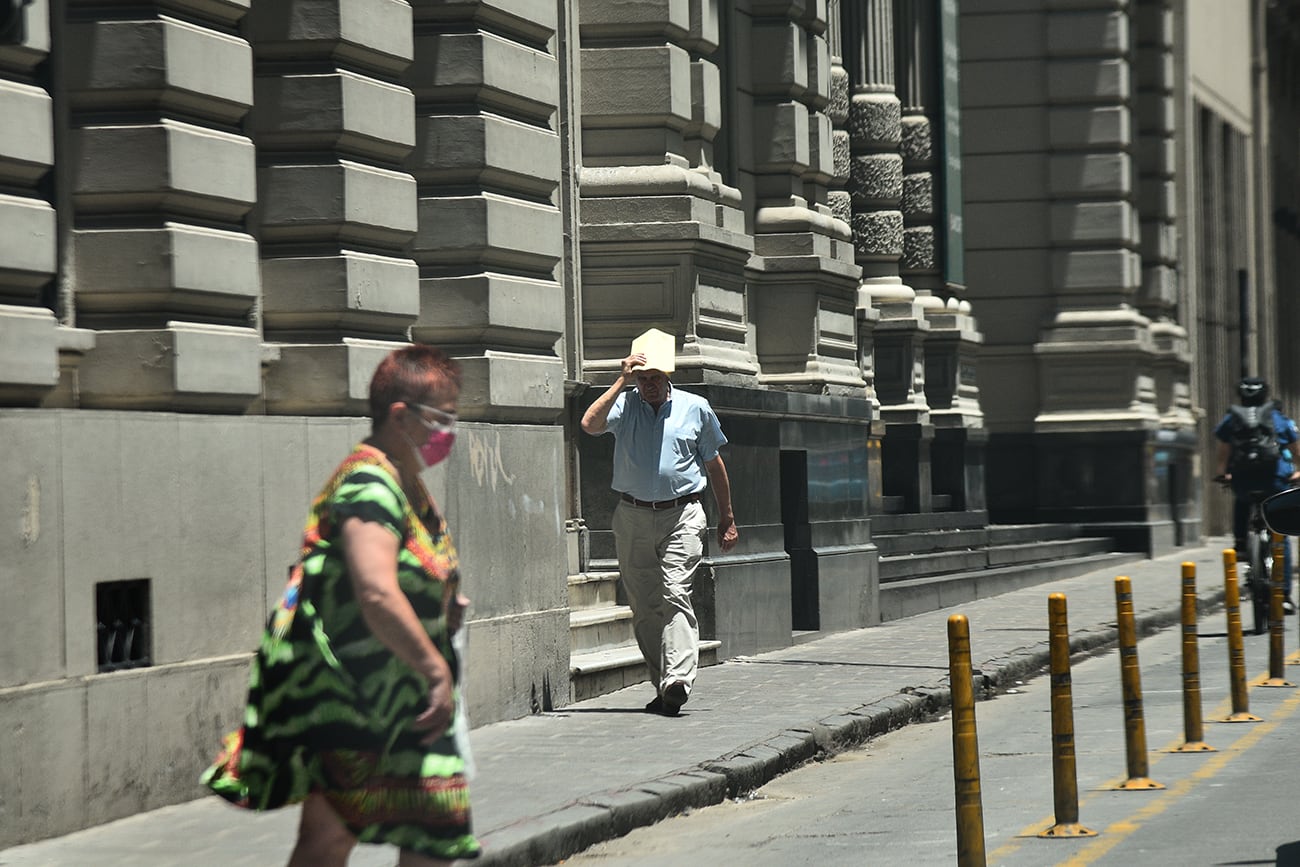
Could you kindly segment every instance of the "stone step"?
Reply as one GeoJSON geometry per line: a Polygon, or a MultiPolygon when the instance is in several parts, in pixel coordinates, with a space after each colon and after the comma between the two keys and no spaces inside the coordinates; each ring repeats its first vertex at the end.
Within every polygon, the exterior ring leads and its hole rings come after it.
{"type": "Polygon", "coordinates": [[[882,623],[999,594],[1021,588],[1077,576],[1098,570],[1112,568],[1121,575],[1123,565],[1146,559],[1141,553],[1114,553],[1109,552],[1058,560],[1016,564],[965,572],[928,576],[882,583],[880,587],[880,602],[882,623]]]}
{"type": "MultiPolygon", "coordinates": [[[[632,644],[572,655],[570,673],[571,701],[580,701],[644,682],[649,678],[646,667],[638,647],[632,644]]],[[[700,668],[718,664],[717,652],[721,645],[720,641],[701,639],[700,644],[700,668]]]]}
{"type": "Polygon", "coordinates": [[[970,572],[1009,565],[1036,562],[1046,562],[1109,553],[1114,545],[1110,539],[1086,537],[1055,541],[1044,541],[1028,544],[1005,545],[958,551],[943,551],[883,557],[879,561],[879,579],[882,585],[896,581],[963,572],[970,572]]]}
{"type": "Polygon", "coordinates": [[[620,574],[616,571],[590,571],[568,576],[567,583],[569,606],[571,610],[580,610],[617,604],[617,583],[620,574]]]}
{"type": "Polygon", "coordinates": [[[624,645],[634,641],[631,624],[632,612],[629,606],[611,605],[570,611],[570,624],[571,655],[624,645]]]}

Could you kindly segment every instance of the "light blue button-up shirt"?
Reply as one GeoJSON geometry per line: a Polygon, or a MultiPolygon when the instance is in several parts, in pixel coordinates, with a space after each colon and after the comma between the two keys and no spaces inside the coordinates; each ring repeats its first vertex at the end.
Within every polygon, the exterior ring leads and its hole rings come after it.
{"type": "Polygon", "coordinates": [[[703,490],[708,485],[704,463],[716,458],[720,448],[728,442],[708,401],[700,396],[670,386],[668,398],[657,410],[643,400],[635,389],[624,391],[616,399],[607,417],[606,428],[616,436],[616,443],[611,488],[644,501],[664,501],[703,490]]]}

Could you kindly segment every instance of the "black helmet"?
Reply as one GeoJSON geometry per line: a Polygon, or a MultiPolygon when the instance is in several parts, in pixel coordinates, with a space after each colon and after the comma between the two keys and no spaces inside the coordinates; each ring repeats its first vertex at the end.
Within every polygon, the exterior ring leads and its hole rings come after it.
{"type": "Polygon", "coordinates": [[[1237,387],[1238,394],[1244,405],[1249,406],[1258,406],[1263,404],[1267,398],[1268,392],[1268,386],[1265,380],[1259,377],[1245,377],[1239,383],[1237,387]]]}

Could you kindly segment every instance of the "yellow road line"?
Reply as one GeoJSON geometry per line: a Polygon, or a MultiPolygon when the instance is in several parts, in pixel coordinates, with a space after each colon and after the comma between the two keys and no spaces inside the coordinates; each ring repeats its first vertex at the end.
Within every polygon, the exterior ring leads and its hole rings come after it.
{"type": "MultiPolygon", "coordinates": [[[[1190,791],[1193,783],[1209,777],[1205,774],[1206,768],[1212,768],[1215,774],[1230,757],[1234,757],[1255,744],[1266,734],[1276,728],[1279,721],[1294,712],[1300,703],[1300,693],[1284,702],[1273,721],[1252,725],[1247,733],[1224,751],[1218,754],[1190,778],[1160,792],[1157,799],[1133,815],[1134,819],[1146,819],[1166,809],[1172,801],[1190,791]],[[1147,813],[1159,803],[1159,809],[1147,813]]],[[[1037,834],[1055,824],[1055,815],[1039,820],[1018,832],[1011,840],[987,854],[987,862],[994,863],[1013,854],[1021,848],[1025,839],[1037,839],[1037,834]]],[[[1107,827],[1103,836],[1077,856],[1098,849],[1097,858],[1137,830],[1141,823],[1121,820],[1107,827]]],[[[1097,793],[1115,790],[1127,777],[1113,777],[1078,799],[1080,807],[1097,793]]],[[[1226,716],[1231,707],[1231,697],[1221,701],[1210,714],[1213,720],[1226,716]]],[[[1183,738],[1176,739],[1148,760],[1153,766],[1172,749],[1182,744],[1183,738]]],[[[1247,686],[1256,686],[1268,679],[1267,673],[1250,679],[1247,686]]],[[[1070,860],[1062,864],[1071,867],[1082,867],[1087,861],[1070,860]]],[[[1211,755],[1206,752],[1195,755],[1211,755]]]]}

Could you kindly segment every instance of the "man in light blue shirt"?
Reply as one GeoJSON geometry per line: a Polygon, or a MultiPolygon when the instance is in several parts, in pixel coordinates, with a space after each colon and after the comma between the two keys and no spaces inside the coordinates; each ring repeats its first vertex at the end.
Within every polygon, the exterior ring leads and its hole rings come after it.
{"type": "Polygon", "coordinates": [[[698,624],[689,598],[694,577],[702,557],[707,520],[700,500],[705,487],[712,486],[719,513],[717,539],[721,552],[732,550],[739,539],[732,510],[729,480],[719,449],[727,442],[716,415],[705,398],[673,387],[667,377],[675,367],[671,352],[651,359],[636,351],[622,360],[620,376],[585,412],[580,426],[590,435],[612,432],[616,437],[612,488],[621,495],[612,523],[622,580],[633,612],[633,630],[658,694],[645,708],[649,712],[676,717],[691,693],[698,668],[698,624]],[[635,389],[625,390],[634,379],[635,389]]]}

